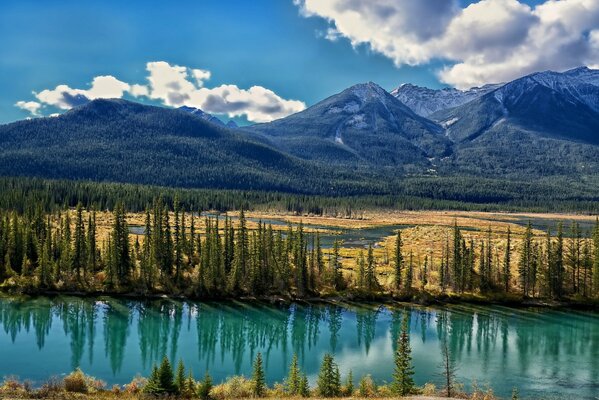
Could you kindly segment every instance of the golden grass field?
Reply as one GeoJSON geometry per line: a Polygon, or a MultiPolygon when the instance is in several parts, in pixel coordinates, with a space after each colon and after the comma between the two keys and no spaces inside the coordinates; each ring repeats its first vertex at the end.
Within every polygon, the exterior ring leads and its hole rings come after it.
{"type": "MultiPolygon", "coordinates": [[[[406,262],[412,251],[415,265],[422,265],[425,255],[429,260],[430,271],[429,284],[434,287],[437,280],[437,268],[445,242],[452,239],[454,222],[461,227],[463,236],[468,241],[473,238],[477,247],[479,241],[486,240],[488,228],[492,230],[493,235],[494,261],[498,264],[502,263],[506,245],[506,234],[509,226],[512,233],[512,271],[515,279],[520,241],[525,228],[516,222],[525,219],[547,220],[556,223],[562,221],[567,230],[572,221],[591,223],[595,222],[595,216],[572,214],[497,213],[453,211],[365,211],[359,219],[263,212],[246,212],[248,229],[256,229],[258,220],[277,220],[293,224],[303,223],[307,225],[305,232],[313,232],[317,230],[322,234],[334,234],[341,229],[361,229],[379,227],[389,225],[409,225],[402,232],[404,258],[406,262]],[[311,228],[310,225],[317,225],[318,229],[311,228]]],[[[395,244],[395,235],[380,237],[374,249],[379,279],[383,284],[392,278],[391,270],[395,244]]],[[[96,219],[100,246],[108,237],[113,221],[112,212],[98,212],[96,219]]],[[[341,248],[341,253],[343,268],[348,275],[353,273],[358,255],[361,250],[357,248],[341,248]]],[[[135,225],[144,226],[145,213],[128,213],[127,219],[130,226],[135,225]]],[[[205,228],[205,218],[195,216],[196,232],[202,233],[205,228]]],[[[538,230],[533,230],[534,235],[539,239],[544,238],[545,232],[538,230]]],[[[273,225],[273,230],[287,230],[286,225],[273,225]]],[[[239,214],[235,212],[229,212],[235,225],[239,214]]],[[[143,235],[132,235],[132,240],[143,241],[143,235]]],[[[189,228],[191,215],[186,214],[186,223],[189,228]]],[[[70,217],[74,220],[74,210],[70,217]]],[[[324,249],[325,254],[330,250],[324,249]]]]}

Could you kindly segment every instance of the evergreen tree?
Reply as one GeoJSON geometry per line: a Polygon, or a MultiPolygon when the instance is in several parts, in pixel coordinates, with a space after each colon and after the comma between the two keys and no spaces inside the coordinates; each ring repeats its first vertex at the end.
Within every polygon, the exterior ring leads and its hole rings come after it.
{"type": "Polygon", "coordinates": [[[261,353],[258,353],[255,359],[253,366],[252,380],[253,386],[253,395],[256,397],[264,397],[266,393],[265,372],[264,374],[263,363],[261,353]]]}
{"type": "Polygon", "coordinates": [[[211,398],[210,393],[212,389],[213,385],[211,376],[207,371],[206,373],[203,380],[200,384],[198,388],[198,395],[200,399],[201,400],[210,400],[211,398]]]}
{"type": "Polygon", "coordinates": [[[408,269],[407,269],[405,286],[406,290],[410,291],[412,290],[413,276],[413,254],[410,250],[408,269]]]}
{"type": "Polygon", "coordinates": [[[401,232],[399,229],[396,236],[395,246],[394,269],[394,289],[397,291],[401,290],[402,280],[403,259],[402,252],[402,245],[401,232]]]}
{"type": "Polygon", "coordinates": [[[336,364],[332,355],[328,353],[324,355],[317,381],[317,387],[319,394],[323,397],[338,397],[340,394],[340,386],[338,366],[336,364]]]}
{"type": "Polygon", "coordinates": [[[504,290],[507,294],[509,292],[509,288],[511,277],[511,271],[510,267],[511,261],[511,230],[509,226],[507,232],[506,244],[506,248],[504,256],[503,269],[503,284],[504,290]]]}
{"type": "Polygon", "coordinates": [[[370,243],[368,250],[366,270],[365,275],[365,279],[366,289],[370,292],[376,291],[379,286],[376,276],[375,267],[375,263],[372,245],[370,243]]]}
{"type": "Polygon", "coordinates": [[[346,384],[346,393],[348,396],[352,396],[354,391],[354,384],[353,373],[351,369],[350,369],[348,373],[346,384]]]}
{"type": "Polygon", "coordinates": [[[76,218],[74,236],[73,259],[72,257],[73,269],[74,270],[78,281],[81,282],[82,274],[85,270],[87,264],[86,253],[85,227],[84,226],[82,211],[82,204],[78,203],[76,210],[76,218]]]}
{"type": "Polygon", "coordinates": [[[401,331],[397,344],[397,349],[395,353],[395,367],[393,375],[393,379],[392,388],[393,392],[400,396],[406,396],[413,393],[415,388],[415,385],[412,377],[414,373],[412,363],[411,350],[409,336],[408,318],[406,314],[404,314],[401,331]]]}
{"type": "Polygon", "coordinates": [[[174,382],[174,376],[172,367],[167,357],[165,356],[162,361],[158,370],[158,377],[160,388],[163,392],[171,394],[176,393],[176,388],[174,382]]]}
{"type": "Polygon", "coordinates": [[[301,372],[299,368],[297,355],[295,353],[292,358],[292,359],[286,384],[287,384],[287,393],[292,396],[299,394],[301,385],[301,376],[302,378],[301,372]]]}
{"type": "Polygon", "coordinates": [[[301,378],[300,383],[299,394],[300,396],[305,398],[310,396],[310,391],[308,379],[307,375],[304,373],[301,378]]]}
{"type": "Polygon", "coordinates": [[[184,393],[185,389],[186,381],[185,372],[185,368],[182,360],[180,360],[177,366],[174,382],[174,386],[176,393],[180,394],[184,393]]]}
{"type": "Polygon", "coordinates": [[[153,365],[151,373],[144,387],[144,392],[150,394],[160,394],[165,392],[161,385],[159,368],[155,365],[153,365]]]}
{"type": "Polygon", "coordinates": [[[520,281],[524,296],[528,296],[530,294],[531,286],[531,273],[533,261],[533,250],[532,233],[532,229],[530,221],[529,221],[523,238],[520,259],[518,267],[519,269],[519,273],[520,281]]]}

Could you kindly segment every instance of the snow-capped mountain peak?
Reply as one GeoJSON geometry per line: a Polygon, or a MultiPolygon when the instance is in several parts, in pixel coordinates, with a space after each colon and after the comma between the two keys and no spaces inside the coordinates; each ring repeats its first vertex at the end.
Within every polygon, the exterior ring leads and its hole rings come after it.
{"type": "Polygon", "coordinates": [[[475,87],[465,91],[452,88],[432,89],[407,83],[401,85],[392,91],[391,94],[419,115],[426,117],[438,111],[449,109],[462,105],[496,89],[502,84],[490,84],[480,87],[475,87]]]}

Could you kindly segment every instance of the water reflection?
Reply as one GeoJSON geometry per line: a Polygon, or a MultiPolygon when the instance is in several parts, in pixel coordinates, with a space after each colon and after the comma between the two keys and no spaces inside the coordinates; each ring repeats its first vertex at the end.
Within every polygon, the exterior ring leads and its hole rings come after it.
{"type": "Polygon", "coordinates": [[[14,374],[39,382],[51,375],[65,373],[77,367],[110,383],[125,383],[137,373],[148,374],[152,364],[167,355],[174,360],[183,359],[199,377],[206,369],[218,380],[237,374],[250,374],[252,360],[258,351],[263,353],[269,381],[282,381],[293,353],[298,354],[300,363],[313,381],[324,352],[334,352],[344,374],[351,368],[356,376],[369,373],[380,382],[389,381],[393,367],[393,356],[402,319],[408,318],[409,322],[417,382],[438,381],[437,368],[440,361],[440,342],[446,339],[453,355],[460,367],[458,374],[463,382],[470,383],[465,378],[475,379],[481,386],[489,382],[498,394],[507,396],[515,386],[525,395],[545,398],[571,396],[591,399],[599,390],[599,320],[595,314],[587,313],[510,309],[498,307],[455,306],[438,309],[410,308],[389,308],[376,306],[304,305],[275,306],[234,302],[226,303],[199,303],[164,300],[144,302],[104,298],[98,299],[61,297],[33,298],[0,298],[0,375],[14,374]]]}

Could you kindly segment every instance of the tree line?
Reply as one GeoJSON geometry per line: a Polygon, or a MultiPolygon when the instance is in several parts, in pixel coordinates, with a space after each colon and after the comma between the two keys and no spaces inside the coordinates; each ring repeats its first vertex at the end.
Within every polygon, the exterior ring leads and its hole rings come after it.
{"type": "Polygon", "coordinates": [[[95,210],[84,214],[82,203],[73,211],[46,214],[41,206],[22,214],[15,212],[0,212],[0,283],[27,291],[55,290],[97,292],[167,293],[203,298],[282,295],[304,298],[335,292],[355,292],[362,295],[409,294],[421,290],[460,293],[514,293],[526,297],[561,298],[574,296],[592,299],[599,294],[599,225],[584,233],[576,221],[571,225],[569,237],[565,237],[562,224],[557,224],[556,235],[549,230],[544,237],[535,237],[530,223],[515,245],[512,233],[508,228],[505,248],[500,250],[497,241],[502,235],[488,230],[482,239],[466,238],[457,223],[445,241],[440,257],[405,252],[401,231],[397,232],[391,260],[376,258],[372,245],[357,255],[354,269],[345,268],[338,241],[329,249],[323,249],[319,233],[307,233],[302,223],[280,230],[260,222],[256,229],[248,229],[243,209],[235,222],[229,217],[202,217],[186,211],[175,198],[173,212],[159,196],[145,211],[144,233],[132,239],[123,202],[115,204],[111,233],[99,243],[95,210]],[[390,267],[393,271],[393,280],[382,280],[381,270],[390,267]],[[198,229],[202,218],[204,229],[198,229]]]}

